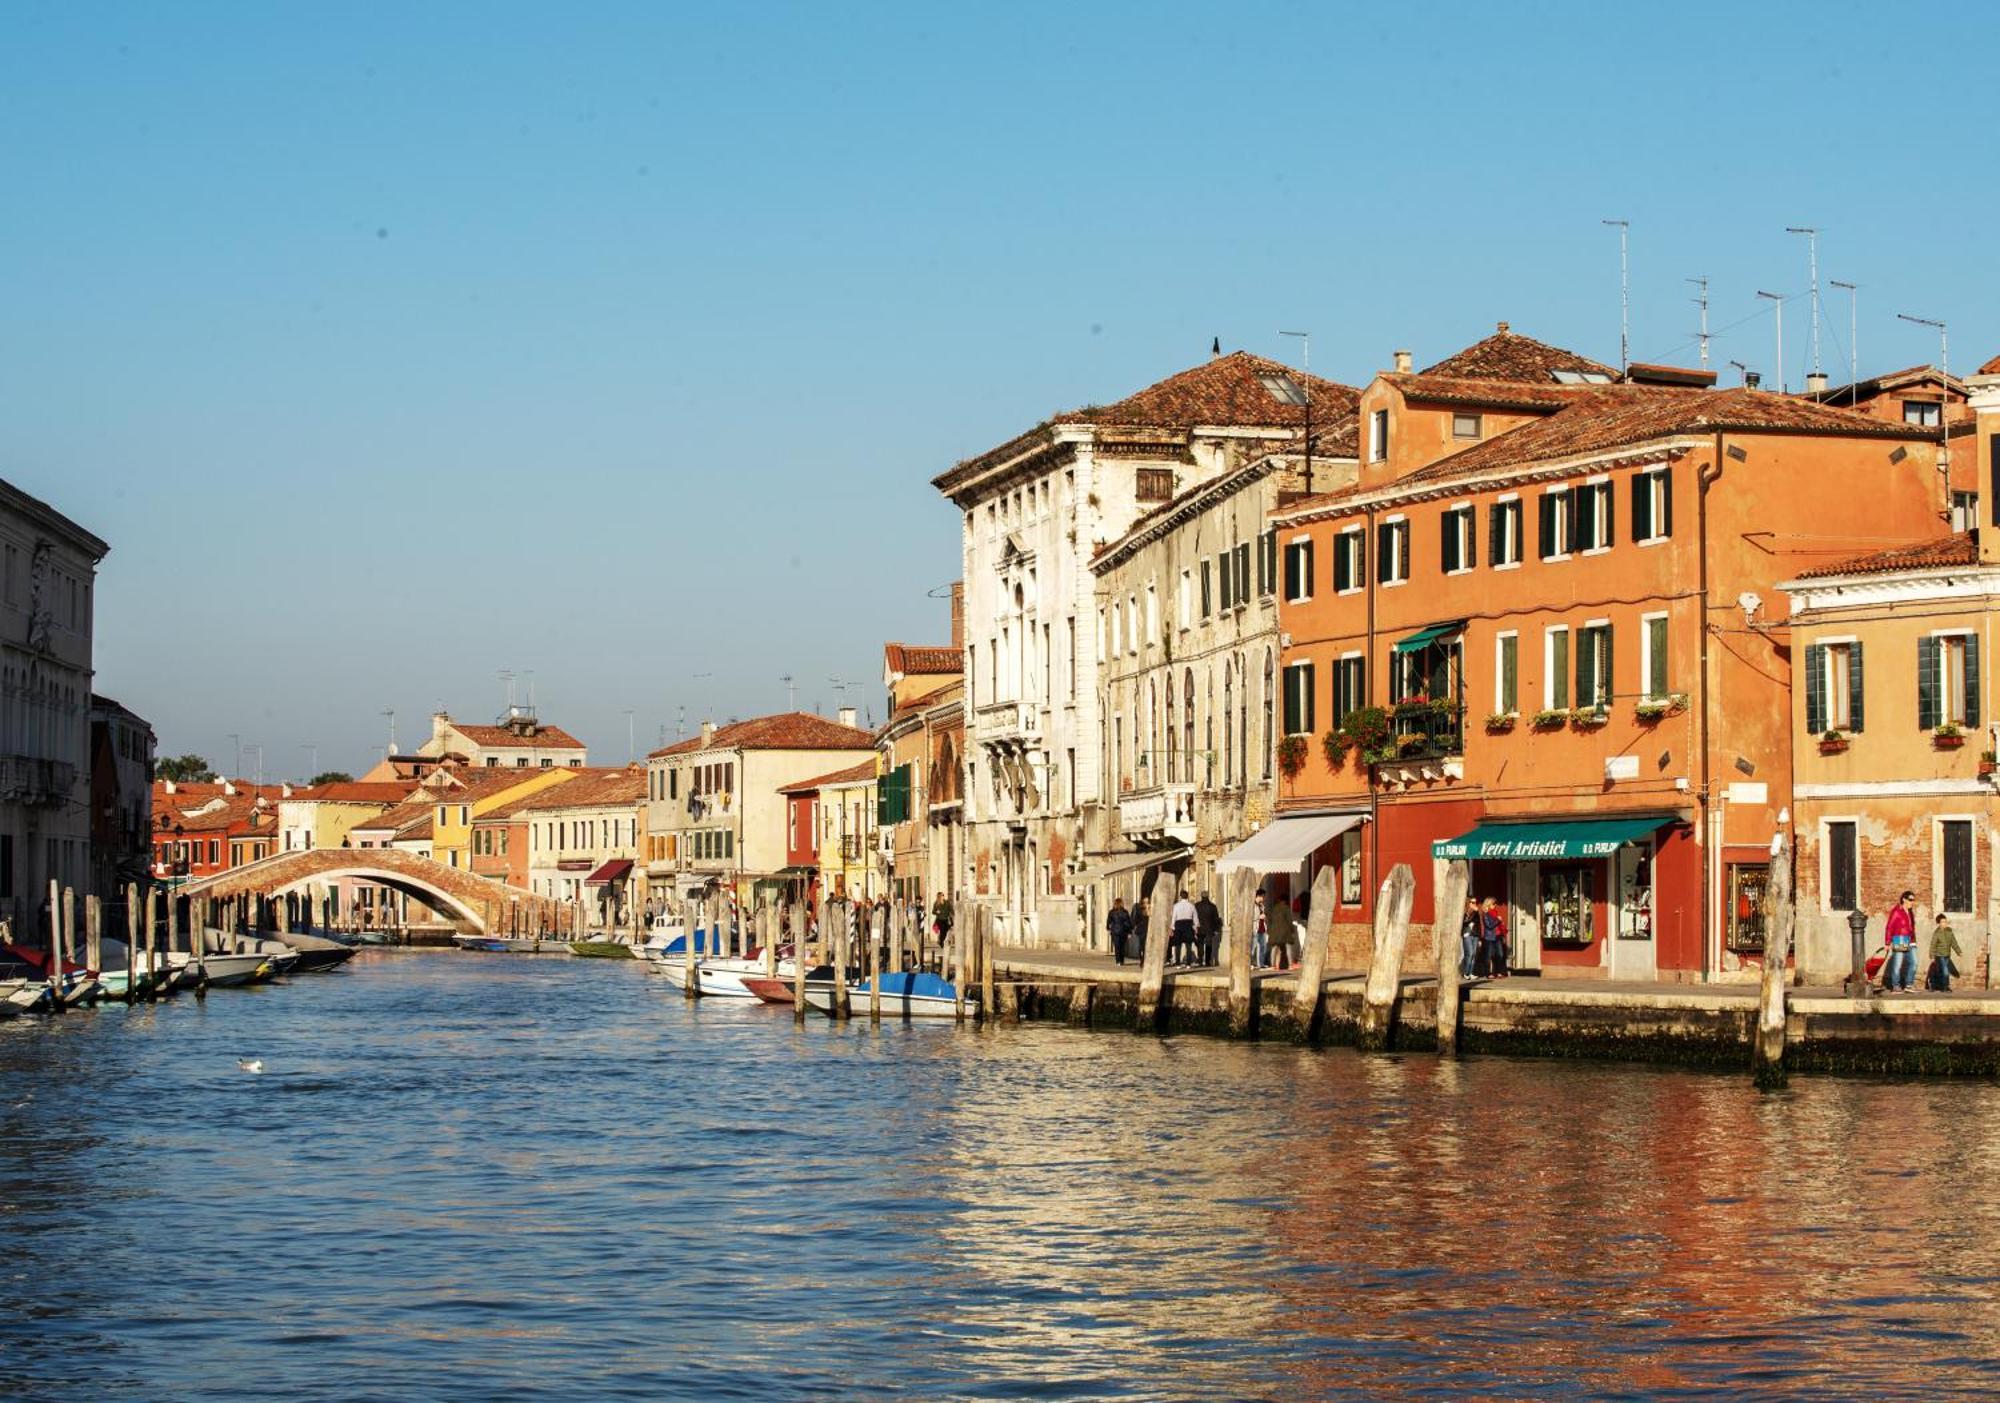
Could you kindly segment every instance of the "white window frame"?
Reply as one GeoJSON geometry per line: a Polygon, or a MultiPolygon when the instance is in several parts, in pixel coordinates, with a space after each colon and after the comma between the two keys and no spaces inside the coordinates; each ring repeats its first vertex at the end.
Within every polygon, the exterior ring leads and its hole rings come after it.
{"type": "Polygon", "coordinates": [[[1389,412],[1387,408],[1378,408],[1370,411],[1368,428],[1369,442],[1369,463],[1379,463],[1387,460],[1388,450],[1389,412]]]}
{"type": "Polygon", "coordinates": [[[1861,902],[1863,887],[1862,857],[1864,822],[1859,815],[1832,814],[1821,816],[1818,822],[1819,842],[1819,904],[1822,911],[1831,914],[1846,914],[1831,905],[1831,854],[1830,831],[1834,823],[1847,823],[1853,825],[1855,836],[1855,892],[1857,905],[1861,902]]]}
{"type": "MultiPolygon", "coordinates": [[[[1615,688],[1608,674],[1599,672],[1594,661],[1593,668],[1593,678],[1597,683],[1604,699],[1601,703],[1593,699],[1587,704],[1580,696],[1573,696],[1572,707],[1581,710],[1606,710],[1615,702],[1615,688]]],[[[1603,630],[1608,634],[1611,629],[1611,620],[1607,617],[1588,619],[1578,628],[1571,642],[1571,667],[1574,672],[1583,637],[1587,633],[1597,630],[1603,630]]]]}
{"type": "Polygon", "coordinates": [[[1667,622],[1668,645],[1671,645],[1671,612],[1663,610],[1643,613],[1639,616],[1641,680],[1642,700],[1649,701],[1665,700],[1672,692],[1653,693],[1651,686],[1653,673],[1652,640],[1651,622],[1658,620],[1667,622]]]}
{"type": "Polygon", "coordinates": [[[1312,600],[1312,571],[1310,557],[1312,540],[1309,534],[1303,534],[1294,537],[1284,543],[1280,567],[1281,573],[1290,574],[1295,551],[1301,555],[1300,567],[1296,573],[1301,593],[1286,595],[1286,603],[1300,603],[1312,600]]]}
{"type": "Polygon", "coordinates": [[[1540,559],[1550,563],[1569,560],[1574,556],[1577,536],[1575,515],[1576,501],[1570,484],[1548,485],[1542,495],[1557,497],[1558,539],[1561,548],[1555,553],[1540,559]]]}
{"type": "MultiPolygon", "coordinates": [[[[1614,529],[1612,494],[1596,490],[1610,485],[1611,479],[1607,473],[1586,478],[1580,486],[1584,489],[1579,498],[1591,513],[1594,525],[1591,539],[1607,543],[1594,545],[1576,553],[1586,557],[1600,555],[1613,549],[1608,542],[1614,529]]],[[[1579,535],[1580,520],[1572,523],[1571,547],[1573,551],[1579,535]]]]}
{"type": "Polygon", "coordinates": [[[1931,849],[1932,859],[1932,913],[1945,912],[1945,886],[1943,828],[1947,822],[1963,822],[1971,825],[1970,858],[1970,888],[1967,911],[1947,913],[1971,919],[1980,915],[1978,872],[1979,836],[1978,815],[1973,813],[1945,813],[1932,815],[1931,849]]]}
{"type": "Polygon", "coordinates": [[[1459,538],[1460,563],[1458,567],[1445,573],[1449,578],[1470,573],[1476,568],[1473,564],[1478,521],[1476,504],[1469,502],[1460,502],[1447,507],[1442,515],[1446,520],[1456,522],[1461,528],[1459,538]]]}
{"type": "MultiPolygon", "coordinates": [[[[1411,575],[1410,548],[1410,534],[1407,515],[1402,512],[1383,516],[1380,524],[1387,526],[1402,525],[1405,529],[1401,531],[1390,531],[1390,538],[1396,543],[1395,562],[1397,569],[1395,577],[1383,580],[1382,588],[1400,587],[1410,582],[1411,575]]],[[[1376,565],[1377,573],[1381,572],[1382,561],[1378,559],[1376,565]]],[[[1380,545],[1378,532],[1378,554],[1380,545]]]]}
{"type": "Polygon", "coordinates": [[[1495,634],[1494,669],[1494,709],[1497,714],[1518,715],[1520,674],[1519,659],[1519,630],[1507,630],[1495,634]],[[1503,657],[1506,645],[1510,641],[1514,644],[1516,694],[1511,705],[1503,709],[1504,671],[1503,657]]]}
{"type": "Polygon", "coordinates": [[[1951,641],[1959,641],[1962,650],[1965,640],[1975,635],[1975,630],[1963,628],[1932,630],[1929,636],[1939,641],[1937,682],[1940,705],[1940,723],[1964,727],[1965,691],[1962,686],[1955,689],[1949,685],[1951,680],[1950,661],[1944,644],[1951,641]]]}
{"type": "Polygon", "coordinates": [[[1337,560],[1344,547],[1354,556],[1354,568],[1350,570],[1350,578],[1353,582],[1348,588],[1335,590],[1337,596],[1361,593],[1366,589],[1366,564],[1364,527],[1360,525],[1343,528],[1334,538],[1334,546],[1337,560]],[[1353,546],[1345,545],[1351,538],[1353,546]]]}
{"type": "Polygon", "coordinates": [[[1632,490],[1648,492],[1650,505],[1649,518],[1652,534],[1636,540],[1633,544],[1643,547],[1657,546],[1670,540],[1672,535],[1659,529],[1663,518],[1667,492],[1665,485],[1671,471],[1671,467],[1661,466],[1642,470],[1633,476],[1632,490]]]}
{"type": "Polygon", "coordinates": [[[1570,695],[1575,643],[1570,626],[1566,624],[1551,624],[1544,627],[1544,660],[1543,683],[1540,710],[1554,710],[1555,683],[1560,679],[1565,699],[1563,709],[1574,707],[1577,703],[1570,695]],[[1559,633],[1567,639],[1565,663],[1559,674],[1554,657],[1554,639],[1559,633]]]}
{"type": "Polygon", "coordinates": [[[1483,415],[1478,412],[1459,412],[1455,411],[1452,416],[1452,435],[1454,439],[1475,440],[1483,438],[1483,415]],[[1460,422],[1464,420],[1471,420],[1471,432],[1461,432],[1460,422]]]}
{"type": "Polygon", "coordinates": [[[1495,570],[1511,570],[1520,568],[1524,555],[1524,527],[1525,507],[1518,492],[1502,493],[1494,499],[1494,508],[1514,504],[1516,509],[1507,515],[1512,519],[1513,526],[1512,557],[1504,563],[1489,559],[1489,568],[1495,570]]]}
{"type": "MultiPolygon", "coordinates": [[[[1295,662],[1283,664],[1280,670],[1280,682],[1281,694],[1279,710],[1279,729],[1286,735],[1309,735],[1311,730],[1296,732],[1289,730],[1286,724],[1288,719],[1285,714],[1293,689],[1293,673],[1303,669],[1309,672],[1314,668],[1311,659],[1303,659],[1295,662]]],[[[1302,715],[1316,710],[1310,686],[1300,708],[1302,715]]]]}
{"type": "Polygon", "coordinates": [[[1835,720],[1835,697],[1833,659],[1830,650],[1837,647],[1849,650],[1848,669],[1851,678],[1852,660],[1851,651],[1860,641],[1856,635],[1815,638],[1814,643],[1823,649],[1821,660],[1822,676],[1822,691],[1826,701],[1826,728],[1846,732],[1852,727],[1851,695],[1844,684],[1838,691],[1839,720],[1835,720]]]}

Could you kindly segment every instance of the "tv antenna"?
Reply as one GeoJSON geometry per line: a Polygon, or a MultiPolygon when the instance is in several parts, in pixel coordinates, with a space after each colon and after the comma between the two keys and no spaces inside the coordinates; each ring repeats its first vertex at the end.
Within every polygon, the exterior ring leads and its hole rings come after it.
{"type": "Polygon", "coordinates": [[[505,684],[506,706],[506,711],[510,716],[516,706],[515,672],[508,669],[500,669],[497,674],[499,679],[505,684]]]}
{"type": "Polygon", "coordinates": [[[319,774],[318,747],[316,743],[302,743],[301,747],[309,752],[309,760],[308,783],[319,774]]]}
{"type": "Polygon", "coordinates": [[[1819,291],[1816,254],[1817,228],[1788,225],[1785,232],[1804,235],[1808,238],[1809,256],[1809,273],[1811,288],[1811,321],[1812,375],[1817,376],[1821,373],[1819,303],[1819,291]]]}
{"type": "Polygon", "coordinates": [[[1778,388],[1780,393],[1786,393],[1785,365],[1783,354],[1782,309],[1785,298],[1781,294],[1760,290],[1755,294],[1758,298],[1772,301],[1776,307],[1777,329],[1777,360],[1780,370],[1780,384],[1778,388]]]}
{"type": "MultiPolygon", "coordinates": [[[[1948,335],[1946,321],[1899,313],[1898,318],[1910,323],[1935,328],[1940,335],[1940,368],[1941,374],[1948,388],[1949,376],[1948,335]]],[[[1938,470],[1948,481],[1950,468],[1949,434],[1944,422],[1944,406],[1941,402],[1939,409],[1940,444],[1938,458],[1938,470]]]]}
{"type": "Polygon", "coordinates": [[[1858,396],[1858,284],[1839,280],[1830,280],[1830,286],[1850,292],[1850,405],[1856,404],[1858,396]]]}
{"type": "Polygon", "coordinates": [[[1705,276],[1687,278],[1686,280],[1698,288],[1698,296],[1693,299],[1699,307],[1699,328],[1698,333],[1700,361],[1702,369],[1707,369],[1709,362],[1708,300],[1708,287],[1709,279],[1705,276]]]}
{"type": "Polygon", "coordinates": [[[396,714],[393,709],[386,709],[378,714],[388,719],[388,747],[385,753],[385,758],[392,756],[397,753],[397,746],[395,720],[396,714]]]}
{"type": "Polygon", "coordinates": [[[628,725],[628,765],[632,763],[636,757],[635,728],[635,709],[627,707],[624,711],[628,725]]]}
{"type": "Polygon", "coordinates": [[[1619,229],[1621,289],[1621,378],[1629,372],[1629,271],[1628,248],[1629,221],[1624,219],[1603,219],[1602,224],[1619,229]]]}
{"type": "Polygon", "coordinates": [[[788,673],[780,676],[778,680],[786,685],[788,697],[787,706],[788,712],[796,710],[796,682],[793,674],[788,673]]]}

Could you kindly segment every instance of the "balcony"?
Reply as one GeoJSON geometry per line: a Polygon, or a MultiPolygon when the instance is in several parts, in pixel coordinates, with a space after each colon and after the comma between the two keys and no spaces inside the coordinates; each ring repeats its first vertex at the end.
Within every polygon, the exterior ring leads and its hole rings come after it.
{"type": "Polygon", "coordinates": [[[1169,841],[1192,844],[1196,836],[1196,785],[1181,782],[1122,793],[1118,803],[1120,832],[1125,839],[1135,842],[1169,841]]]}
{"type": "Polygon", "coordinates": [[[1005,701],[985,704],[975,710],[973,718],[974,738],[985,743],[1025,742],[1038,738],[1041,733],[1040,708],[1027,702],[1005,701]]]}
{"type": "Polygon", "coordinates": [[[36,807],[60,806],[68,803],[78,777],[77,766],[68,762],[18,755],[0,757],[0,800],[36,807]]]}
{"type": "Polygon", "coordinates": [[[1463,778],[1463,709],[1454,702],[1405,701],[1391,707],[1389,719],[1391,733],[1386,752],[1369,757],[1378,783],[1398,787],[1463,778]]]}

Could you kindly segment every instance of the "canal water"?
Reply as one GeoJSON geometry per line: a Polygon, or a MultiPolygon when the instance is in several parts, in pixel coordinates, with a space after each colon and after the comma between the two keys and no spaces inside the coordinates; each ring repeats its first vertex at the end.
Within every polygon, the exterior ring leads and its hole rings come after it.
{"type": "Polygon", "coordinates": [[[2000,1091],[1987,1084],[1814,1079],[1762,1096],[1742,1077],[1525,1061],[1379,1057],[1026,1025],[995,1030],[793,1023],[789,1012],[711,1002],[692,1008],[631,962],[372,951],[338,973],[160,1005],[0,1024],[0,1392],[40,1398],[1297,1398],[1398,1396],[1991,1395],[2000,1377],[2000,1091]]]}

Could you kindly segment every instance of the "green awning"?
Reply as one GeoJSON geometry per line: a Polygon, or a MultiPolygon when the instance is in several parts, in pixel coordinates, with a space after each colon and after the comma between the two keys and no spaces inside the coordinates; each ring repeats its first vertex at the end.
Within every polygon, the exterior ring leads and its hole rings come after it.
{"type": "Polygon", "coordinates": [[[1399,654],[1415,652],[1446,636],[1460,631],[1464,624],[1464,620],[1454,620],[1431,625],[1398,641],[1394,646],[1394,651],[1399,654]]]}
{"type": "Polygon", "coordinates": [[[1609,856],[1625,843],[1653,832],[1670,819],[1657,816],[1640,818],[1613,818],[1538,822],[1487,822],[1456,838],[1435,841],[1433,847],[1434,857],[1480,860],[1555,860],[1609,856]]]}

